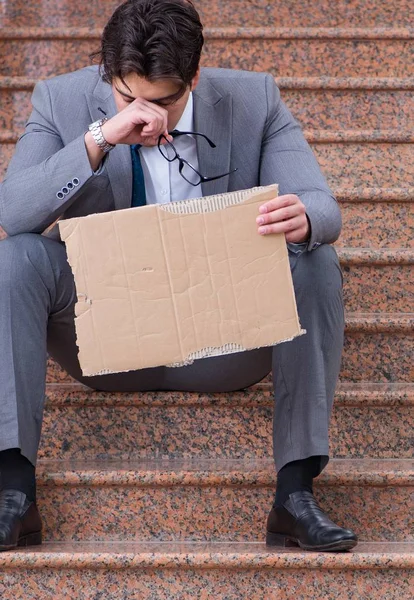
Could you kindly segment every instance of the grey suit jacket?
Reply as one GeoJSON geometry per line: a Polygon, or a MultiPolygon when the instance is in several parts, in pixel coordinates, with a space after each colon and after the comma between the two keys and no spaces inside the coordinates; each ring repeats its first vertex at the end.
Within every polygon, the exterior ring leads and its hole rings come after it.
{"type": "MultiPolygon", "coordinates": [[[[81,70],[37,83],[32,96],[33,110],[23,134],[20,138],[0,190],[0,224],[9,235],[30,232],[41,233],[56,220],[121,209],[130,208],[132,189],[132,169],[129,145],[119,145],[109,153],[99,174],[92,173],[84,142],[84,136],[89,124],[106,114],[109,119],[117,112],[110,85],[103,82],[96,65],[81,70]]],[[[203,184],[203,195],[207,195],[277,183],[281,194],[297,194],[305,204],[311,225],[311,238],[307,249],[312,250],[322,243],[330,243],[337,239],[341,226],[341,217],[338,205],[327,185],[311,149],[304,138],[299,124],[295,121],[283,102],[272,77],[268,74],[219,69],[202,69],[199,83],[194,92],[194,114],[195,130],[204,133],[216,143],[215,150],[199,139],[197,148],[200,170],[208,176],[238,168],[228,177],[203,184]]],[[[59,233],[56,225],[47,235],[59,240],[59,233]]]]}

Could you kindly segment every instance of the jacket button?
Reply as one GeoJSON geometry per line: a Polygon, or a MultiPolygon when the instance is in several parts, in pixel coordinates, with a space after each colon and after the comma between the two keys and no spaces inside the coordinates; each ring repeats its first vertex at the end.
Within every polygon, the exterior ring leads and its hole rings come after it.
{"type": "Polygon", "coordinates": [[[62,190],[63,194],[66,195],[69,193],[69,189],[67,187],[63,187],[62,190]]]}
{"type": "Polygon", "coordinates": [[[73,190],[74,188],[74,184],[72,182],[68,182],[66,186],[69,190],[73,190]]]}
{"type": "Polygon", "coordinates": [[[74,178],[73,178],[72,182],[74,186],[78,186],[80,182],[78,178],[76,177],[74,178]]]}
{"type": "Polygon", "coordinates": [[[64,197],[64,195],[62,191],[58,191],[60,192],[57,192],[56,197],[59,199],[63,199],[64,197]]]}

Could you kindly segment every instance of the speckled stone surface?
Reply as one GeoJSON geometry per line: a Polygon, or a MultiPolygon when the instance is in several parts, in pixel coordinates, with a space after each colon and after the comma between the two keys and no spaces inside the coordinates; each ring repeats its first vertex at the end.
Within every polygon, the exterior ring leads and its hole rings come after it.
{"type": "Polygon", "coordinates": [[[351,552],[335,554],[304,553],[299,551],[270,549],[259,543],[243,544],[207,544],[187,543],[177,544],[139,543],[61,544],[51,543],[39,548],[0,554],[0,567],[3,573],[0,582],[0,592],[4,600],[68,600],[97,600],[105,589],[105,598],[143,600],[166,598],[173,600],[200,599],[237,600],[248,598],[255,600],[291,600],[292,596],[306,600],[318,598],[344,600],[381,597],[387,600],[411,600],[413,553],[412,544],[361,544],[351,552]]]}
{"type": "Polygon", "coordinates": [[[371,333],[357,332],[351,335],[346,336],[340,377],[344,381],[403,382],[412,382],[414,375],[413,348],[413,337],[401,334],[395,335],[390,335],[386,333],[371,333]]]}
{"type": "Polygon", "coordinates": [[[0,104],[1,108],[0,113],[0,130],[11,130],[18,134],[20,134],[30,114],[31,108],[30,98],[32,92],[24,90],[17,90],[1,87],[1,81],[0,83],[0,104]]]}
{"type": "MultiPolygon", "coordinates": [[[[106,458],[129,459],[149,457],[193,457],[200,456],[230,458],[272,457],[272,444],[273,390],[271,384],[259,384],[244,391],[228,394],[213,394],[166,392],[128,393],[110,393],[94,392],[81,385],[48,384],[39,458],[74,459],[106,458]]],[[[413,453],[414,407],[414,385],[343,384],[338,387],[331,425],[331,451],[333,456],[344,458],[348,457],[411,458],[413,453]]]]}
{"type": "MultiPolygon", "coordinates": [[[[38,503],[44,521],[45,538],[51,540],[144,540],[255,541],[263,539],[265,522],[272,503],[275,483],[274,465],[272,459],[252,460],[206,460],[198,458],[194,460],[172,460],[64,462],[47,461],[38,465],[38,503]]],[[[393,540],[398,541],[409,541],[413,539],[412,506],[413,478],[413,461],[403,460],[333,460],[320,478],[316,494],[333,519],[354,529],[363,541],[393,540]]]]}
{"type": "Polygon", "coordinates": [[[3,179],[8,165],[14,152],[14,144],[8,144],[0,143],[0,182],[3,179]]]}
{"type": "Polygon", "coordinates": [[[332,42],[332,40],[272,40],[268,39],[246,40],[207,40],[203,60],[203,65],[271,72],[275,76],[296,77],[328,75],[333,76],[348,76],[401,77],[413,74],[413,43],[409,40],[382,41],[376,40],[344,40],[332,42]]]}
{"type": "MultiPolygon", "coordinates": [[[[371,26],[403,27],[412,25],[409,0],[396,0],[391,4],[385,0],[348,0],[335,3],[321,2],[316,3],[312,0],[304,0],[299,4],[294,0],[286,0],[282,3],[265,0],[233,0],[229,2],[225,0],[195,0],[195,4],[205,26],[220,26],[233,25],[286,27],[288,23],[293,27],[362,27],[371,26]]],[[[27,2],[20,0],[5,0],[0,19],[1,26],[76,26],[80,23],[86,26],[103,26],[116,6],[121,3],[116,0],[92,0],[86,4],[73,5],[69,0],[31,0],[27,2]]]]}
{"type": "MultiPolygon", "coordinates": [[[[274,76],[297,77],[328,75],[332,77],[337,76],[404,77],[414,73],[414,48],[411,40],[354,40],[294,39],[211,39],[207,40],[202,59],[202,65],[271,72],[274,76]]],[[[0,65],[0,75],[20,75],[46,77],[80,68],[90,64],[89,54],[99,47],[99,41],[86,39],[36,40],[0,39],[0,55],[14,57],[0,65]]]]}
{"type": "Polygon", "coordinates": [[[334,187],[344,186],[355,187],[379,187],[388,188],[410,186],[414,180],[414,164],[412,160],[412,146],[408,144],[339,144],[315,144],[313,148],[319,163],[329,182],[334,187]]]}
{"type": "Polygon", "coordinates": [[[335,130],[360,129],[387,130],[403,128],[409,128],[414,126],[414,93],[410,91],[382,91],[358,90],[282,90],[282,97],[294,115],[304,128],[335,130]]]}
{"type": "Polygon", "coordinates": [[[413,204],[409,202],[387,202],[373,201],[371,202],[341,202],[341,209],[343,224],[341,235],[336,245],[340,247],[401,248],[414,248],[414,233],[413,204]]]}
{"type": "Polygon", "coordinates": [[[344,280],[344,301],[347,312],[409,312],[413,310],[414,286],[414,250],[394,249],[379,250],[369,249],[338,249],[344,280]]]}
{"type": "Polygon", "coordinates": [[[99,40],[6,40],[2,40],[0,34],[0,56],[9,56],[8,60],[0,64],[0,75],[26,75],[43,78],[65,73],[91,64],[89,54],[99,48],[99,40]]]}

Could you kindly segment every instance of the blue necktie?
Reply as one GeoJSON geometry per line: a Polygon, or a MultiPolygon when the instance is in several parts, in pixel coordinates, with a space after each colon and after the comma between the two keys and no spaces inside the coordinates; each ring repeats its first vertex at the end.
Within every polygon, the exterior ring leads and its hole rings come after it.
{"type": "Polygon", "coordinates": [[[133,175],[133,185],[132,200],[131,207],[146,206],[146,195],[144,177],[140,156],[139,149],[142,146],[139,144],[131,145],[131,152],[133,175]]]}

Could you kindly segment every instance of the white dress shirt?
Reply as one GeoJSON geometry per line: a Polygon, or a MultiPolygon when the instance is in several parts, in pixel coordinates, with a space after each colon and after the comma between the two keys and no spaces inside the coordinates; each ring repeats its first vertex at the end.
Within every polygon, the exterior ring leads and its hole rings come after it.
{"type": "MultiPolygon", "coordinates": [[[[157,146],[153,147],[141,147],[140,152],[145,184],[147,204],[163,204],[184,199],[202,197],[201,185],[195,186],[188,183],[179,173],[179,161],[168,162],[161,154],[157,146]]],[[[198,170],[198,161],[195,137],[186,135],[174,138],[173,143],[178,153],[189,162],[198,170]]],[[[186,106],[180,120],[175,128],[179,131],[193,131],[193,97],[191,91],[186,106]]]]}

